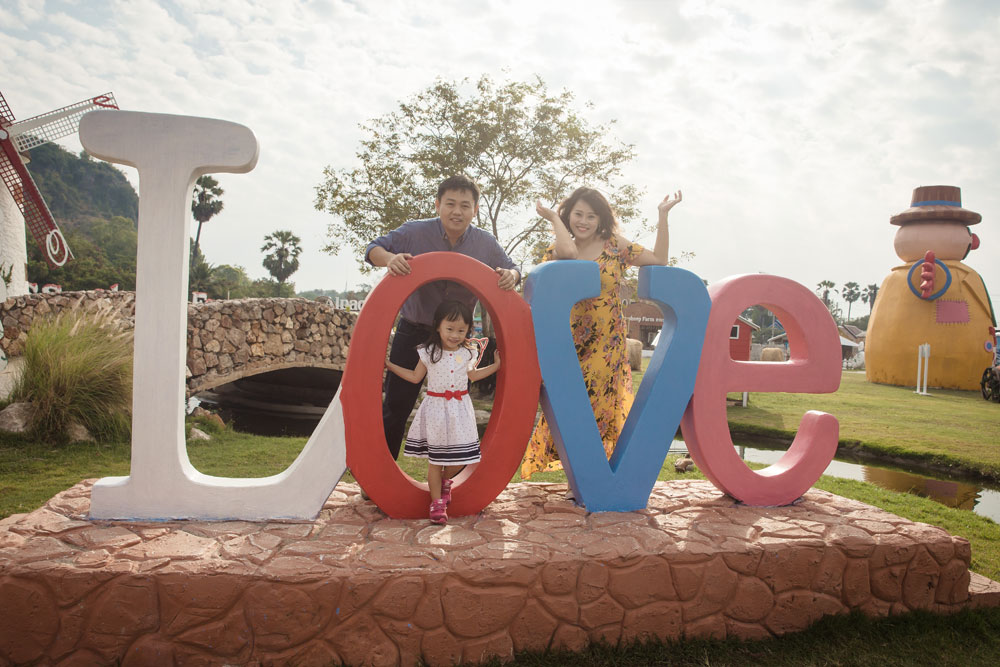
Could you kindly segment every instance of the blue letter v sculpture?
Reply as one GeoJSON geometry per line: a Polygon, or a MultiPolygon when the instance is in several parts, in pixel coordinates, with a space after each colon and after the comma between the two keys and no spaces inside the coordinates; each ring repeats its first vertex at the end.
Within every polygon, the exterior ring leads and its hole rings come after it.
{"type": "Polygon", "coordinates": [[[654,301],[664,314],[664,325],[658,343],[610,461],[606,457],[578,360],[569,321],[571,307],[578,301],[600,295],[600,270],[594,261],[550,261],[530,273],[524,290],[532,312],[539,364],[543,381],[540,400],[570,485],[578,501],[590,511],[632,511],[645,507],[694,387],[711,301],[701,280],[691,272],[669,266],[642,267],[639,276],[639,297],[654,301]]]}

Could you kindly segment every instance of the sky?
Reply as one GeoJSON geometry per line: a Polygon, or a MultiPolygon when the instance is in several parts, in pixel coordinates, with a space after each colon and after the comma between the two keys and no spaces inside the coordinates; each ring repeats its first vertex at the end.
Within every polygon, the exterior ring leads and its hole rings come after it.
{"type": "MultiPolygon", "coordinates": [[[[253,278],[267,277],[260,250],[265,234],[287,228],[302,238],[301,269],[291,277],[298,290],[349,288],[377,281],[380,274],[361,274],[356,255],[323,253],[332,216],[313,208],[324,167],[356,167],[361,123],[385,115],[439,78],[451,81],[488,75],[499,81],[542,78],[552,91],[571,90],[583,116],[594,125],[614,121],[614,138],[634,145],[637,157],[624,168],[622,180],[645,190],[641,205],[651,220],[663,195],[682,188],[685,200],[670,213],[670,254],[695,253],[683,266],[711,282],[736,274],[764,272],[787,277],[814,289],[819,282],[879,284],[897,264],[890,216],[907,209],[915,186],[941,184],[961,186],[964,207],[983,214],[983,222],[971,228],[983,242],[965,261],[980,272],[997,302],[1000,280],[1000,2],[931,0],[812,2],[603,1],[498,0],[475,2],[227,0],[221,4],[190,0],[0,0],[0,89],[18,120],[112,90],[122,109],[219,118],[249,126],[260,142],[259,165],[249,174],[218,174],[226,208],[202,230],[202,247],[209,263],[242,265],[253,278]]],[[[655,238],[634,226],[624,234],[652,247],[655,238]]],[[[72,136],[59,143],[78,153],[81,144],[72,136]]],[[[851,315],[867,314],[867,306],[855,302],[851,315]]],[[[134,170],[122,168],[136,186],[134,170]]]]}

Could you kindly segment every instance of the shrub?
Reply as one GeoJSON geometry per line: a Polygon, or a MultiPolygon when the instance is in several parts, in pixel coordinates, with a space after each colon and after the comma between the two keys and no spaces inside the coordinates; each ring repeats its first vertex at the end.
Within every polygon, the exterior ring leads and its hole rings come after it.
{"type": "Polygon", "coordinates": [[[24,347],[22,372],[12,391],[12,400],[32,402],[33,410],[31,428],[36,436],[44,440],[65,441],[69,423],[75,420],[84,426],[95,439],[105,441],[126,439],[130,436],[131,414],[133,339],[132,330],[124,330],[120,323],[109,314],[75,312],[35,321],[28,334],[24,347]]]}

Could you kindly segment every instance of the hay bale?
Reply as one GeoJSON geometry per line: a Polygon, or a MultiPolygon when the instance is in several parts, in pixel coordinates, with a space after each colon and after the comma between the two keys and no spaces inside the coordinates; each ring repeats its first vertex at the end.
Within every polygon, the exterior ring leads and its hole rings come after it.
{"type": "Polygon", "coordinates": [[[763,349],[761,352],[761,361],[772,362],[785,362],[785,353],[783,349],[779,347],[769,347],[763,349]]]}
{"type": "Polygon", "coordinates": [[[628,361],[632,370],[637,370],[641,369],[642,359],[642,352],[643,346],[640,340],[628,338],[626,340],[628,361]]]}

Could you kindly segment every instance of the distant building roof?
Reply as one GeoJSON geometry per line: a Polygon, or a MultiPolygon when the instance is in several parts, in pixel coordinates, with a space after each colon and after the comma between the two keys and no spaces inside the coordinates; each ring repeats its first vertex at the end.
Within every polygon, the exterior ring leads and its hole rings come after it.
{"type": "Polygon", "coordinates": [[[857,327],[853,325],[846,324],[842,324],[839,328],[855,340],[858,340],[866,337],[866,332],[857,327]]]}

